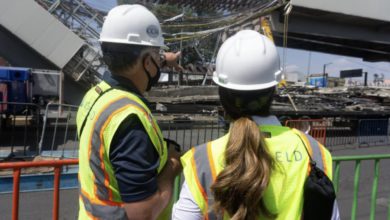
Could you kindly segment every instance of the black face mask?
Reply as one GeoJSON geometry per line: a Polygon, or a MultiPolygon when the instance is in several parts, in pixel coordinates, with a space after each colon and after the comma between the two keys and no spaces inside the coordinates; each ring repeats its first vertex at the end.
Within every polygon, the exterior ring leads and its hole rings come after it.
{"type": "Polygon", "coordinates": [[[157,72],[155,76],[153,77],[151,77],[151,75],[148,70],[147,70],[144,65],[144,71],[145,71],[148,78],[148,84],[146,90],[146,91],[150,91],[151,87],[157,84],[159,79],[161,75],[161,72],[159,67],[156,62],[155,62],[153,58],[151,59],[155,66],[156,66],[157,72]]]}

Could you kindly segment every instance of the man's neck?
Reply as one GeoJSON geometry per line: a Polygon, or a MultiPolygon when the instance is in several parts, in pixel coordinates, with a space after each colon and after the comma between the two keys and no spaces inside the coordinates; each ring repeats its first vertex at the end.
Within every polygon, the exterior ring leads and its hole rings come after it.
{"type": "Polygon", "coordinates": [[[112,78],[116,81],[118,82],[119,86],[126,90],[133,92],[134,92],[138,95],[142,96],[144,91],[140,90],[139,86],[135,83],[134,82],[130,77],[118,74],[112,74],[112,78]]]}

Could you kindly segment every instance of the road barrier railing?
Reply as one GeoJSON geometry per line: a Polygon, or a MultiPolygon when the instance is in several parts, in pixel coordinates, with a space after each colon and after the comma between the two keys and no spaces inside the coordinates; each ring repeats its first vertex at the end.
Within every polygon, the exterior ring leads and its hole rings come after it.
{"type": "Polygon", "coordinates": [[[226,131],[223,123],[216,120],[203,121],[181,120],[176,120],[172,121],[157,121],[165,138],[167,138],[175,141],[182,146],[182,151],[188,151],[191,147],[199,145],[218,138],[224,135],[226,131]]]}
{"type": "Polygon", "coordinates": [[[327,147],[333,150],[338,148],[353,147],[359,148],[360,147],[369,147],[389,145],[390,143],[390,126],[389,119],[359,119],[337,118],[329,118],[325,119],[306,119],[288,120],[285,122],[285,126],[298,129],[312,136],[327,147]]]}
{"type": "Polygon", "coordinates": [[[54,167],[54,175],[53,198],[53,207],[52,220],[58,220],[59,216],[59,191],[61,170],[63,166],[74,165],[78,165],[78,159],[65,159],[63,160],[48,160],[44,161],[22,162],[12,162],[0,163],[0,170],[5,169],[13,169],[13,187],[12,210],[12,220],[17,220],[19,212],[19,189],[20,183],[21,169],[25,168],[40,167],[54,167]]]}
{"type": "MultiPolygon", "coordinates": [[[[78,106],[54,103],[47,104],[45,111],[41,110],[40,106],[30,103],[8,103],[0,102],[0,158],[31,157],[38,155],[51,157],[68,158],[78,158],[78,141],[76,125],[76,117],[78,106]],[[7,104],[7,111],[3,108],[7,104]]],[[[331,150],[341,149],[352,147],[370,147],[390,144],[390,126],[389,119],[353,119],[337,117],[337,118],[287,120],[285,126],[296,128],[308,133],[331,150]]],[[[172,116],[172,120],[162,120],[158,122],[165,137],[176,141],[183,146],[183,150],[187,150],[192,147],[217,138],[226,133],[228,123],[215,117],[215,120],[194,120],[189,117],[188,118],[178,119],[172,116]]]]}
{"type": "MultiPolygon", "coordinates": [[[[376,216],[377,200],[378,188],[378,184],[380,176],[380,162],[385,160],[390,161],[390,154],[381,154],[379,155],[370,155],[348,156],[342,156],[334,157],[333,160],[335,165],[334,168],[334,176],[333,181],[336,193],[339,197],[340,193],[340,169],[342,163],[350,162],[354,162],[353,195],[352,205],[351,212],[351,220],[355,220],[358,216],[357,215],[358,207],[359,191],[361,172],[361,166],[363,161],[373,161],[374,163],[373,170],[368,172],[373,175],[372,186],[371,190],[370,213],[370,220],[374,220],[376,216]]],[[[390,192],[386,196],[388,201],[387,208],[388,210],[387,219],[390,220],[390,192]]],[[[388,187],[390,183],[386,183],[388,187]]],[[[350,172],[348,169],[348,175],[350,172]]]]}
{"type": "Polygon", "coordinates": [[[52,103],[47,104],[43,118],[42,134],[40,138],[39,145],[39,154],[43,156],[55,157],[68,158],[78,158],[78,141],[76,125],[76,117],[78,106],[72,105],[52,103]]]}
{"type": "Polygon", "coordinates": [[[285,126],[293,128],[295,128],[309,134],[322,144],[326,145],[326,130],[327,126],[326,125],[326,121],[322,119],[299,119],[295,120],[288,120],[285,122],[285,126]]]}
{"type": "Polygon", "coordinates": [[[32,103],[10,102],[0,102],[0,158],[5,160],[9,159],[34,156],[38,154],[38,146],[40,131],[40,106],[36,104],[32,103]]]}
{"type": "Polygon", "coordinates": [[[380,146],[387,145],[390,143],[390,132],[389,125],[390,127],[389,120],[387,119],[361,119],[363,120],[359,120],[358,133],[358,138],[357,138],[359,146],[363,147],[366,146],[368,147],[382,145],[380,146]]]}
{"type": "MultiPolygon", "coordinates": [[[[48,157],[69,158],[77,158],[79,146],[75,122],[76,113],[73,106],[63,107],[62,114],[56,111],[49,116],[44,116],[42,133],[39,144],[40,154],[42,156],[48,157]]],[[[219,138],[226,133],[224,125],[216,120],[205,121],[179,120],[165,120],[158,122],[164,137],[175,141],[182,146],[182,151],[186,151],[191,147],[219,138]]],[[[54,106],[50,108],[58,108],[58,104],[54,106]]],[[[50,112],[47,107],[46,112],[50,112]]]]}
{"type": "MultiPolygon", "coordinates": [[[[373,172],[373,176],[370,199],[371,197],[370,206],[370,220],[376,219],[378,189],[380,174],[380,162],[385,160],[390,161],[390,154],[384,154],[382,155],[372,155],[350,156],[341,156],[333,158],[334,164],[334,176],[333,181],[338,197],[352,197],[351,220],[355,220],[359,215],[358,213],[359,189],[361,178],[362,161],[374,161],[373,171],[368,171],[371,175],[373,172]],[[352,196],[341,190],[340,189],[340,179],[341,165],[349,162],[354,163],[353,189],[352,196]]],[[[13,179],[12,220],[18,220],[20,184],[21,169],[33,167],[54,167],[53,205],[52,214],[52,219],[57,220],[59,217],[59,191],[61,171],[64,166],[77,165],[79,161],[76,159],[64,159],[60,160],[35,161],[31,162],[12,162],[0,163],[0,170],[9,169],[13,169],[13,179]]],[[[173,199],[177,201],[180,191],[181,184],[179,178],[176,178],[174,188],[173,199]]],[[[387,219],[390,219],[390,198],[387,198],[387,203],[388,215],[387,219]]],[[[342,216],[346,213],[341,210],[342,216]]],[[[387,182],[382,185],[389,185],[387,182]]],[[[349,175],[351,170],[347,170],[349,175]]],[[[342,185],[346,184],[344,181],[342,185]]]]}

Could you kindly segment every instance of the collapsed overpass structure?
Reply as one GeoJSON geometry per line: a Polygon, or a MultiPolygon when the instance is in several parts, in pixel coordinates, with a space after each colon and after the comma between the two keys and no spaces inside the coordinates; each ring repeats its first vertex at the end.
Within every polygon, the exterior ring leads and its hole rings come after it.
{"type": "MultiPolygon", "coordinates": [[[[48,12],[55,9],[51,8],[39,1],[21,0],[19,1],[0,1],[0,23],[2,27],[2,32],[9,31],[8,36],[12,36],[18,39],[7,39],[10,41],[20,41],[32,49],[37,55],[41,56],[44,61],[36,63],[46,63],[39,65],[59,69],[75,81],[79,82],[85,86],[94,82],[99,75],[101,64],[99,61],[99,55],[94,46],[84,39],[82,35],[66,26],[48,12]]],[[[23,65],[23,59],[29,59],[33,54],[25,56],[21,48],[18,51],[18,46],[12,49],[6,40],[1,49],[1,55],[7,58],[13,65],[23,65]]],[[[76,15],[70,11],[67,14],[69,20],[76,15]]],[[[86,28],[79,24],[79,29],[86,28]]],[[[39,64],[31,63],[32,67],[39,64]]],[[[80,6],[83,5],[80,1],[80,6]]]]}
{"type": "MultiPolygon", "coordinates": [[[[199,19],[186,18],[185,14],[182,19],[171,23],[161,20],[163,28],[177,27],[178,32],[187,26],[202,27],[190,35],[186,33],[167,33],[167,39],[180,42],[184,39],[189,39],[195,42],[205,40],[204,36],[208,36],[214,32],[224,36],[215,40],[216,47],[229,35],[241,29],[253,28],[258,31],[262,26],[260,17],[269,14],[270,24],[275,42],[278,46],[284,46],[284,38],[287,37],[287,47],[302,49],[308,49],[322,52],[359,57],[369,61],[390,61],[390,15],[386,12],[390,11],[390,2],[386,0],[374,0],[368,3],[362,0],[345,0],[341,2],[335,0],[321,1],[299,0],[268,0],[252,1],[247,0],[229,1],[211,1],[145,0],[140,2],[152,7],[166,4],[189,8],[198,13],[199,19]],[[201,17],[201,10],[219,12],[218,17],[201,17]]],[[[99,53],[98,38],[103,19],[106,13],[92,8],[81,0],[21,0],[17,1],[0,1],[0,56],[5,58],[14,66],[57,70],[62,72],[64,77],[65,100],[69,103],[78,104],[84,90],[99,81],[102,74],[105,70],[99,53]]],[[[206,75],[213,71],[206,71],[206,75]]]]}
{"type": "Polygon", "coordinates": [[[6,59],[12,66],[56,70],[61,72],[64,87],[62,93],[66,94],[64,98],[67,103],[78,104],[85,89],[89,88],[97,82],[105,70],[100,58],[99,50],[96,43],[92,39],[96,39],[97,33],[95,28],[90,28],[97,25],[97,21],[102,21],[102,16],[98,16],[99,12],[90,8],[81,1],[45,1],[19,0],[17,1],[0,1],[0,56],[6,59]],[[82,16],[93,18],[93,22],[82,18],[82,16]]]}
{"type": "MultiPolygon", "coordinates": [[[[288,33],[287,46],[293,48],[310,50],[334,54],[350,56],[361,58],[366,61],[374,62],[379,61],[390,61],[390,13],[390,1],[386,0],[374,0],[370,1],[358,0],[342,0],[344,1],[330,0],[323,1],[315,0],[291,0],[292,9],[288,17],[288,33]]],[[[283,11],[277,11],[272,14],[273,27],[276,44],[283,46],[284,26],[286,17],[283,11]]]]}

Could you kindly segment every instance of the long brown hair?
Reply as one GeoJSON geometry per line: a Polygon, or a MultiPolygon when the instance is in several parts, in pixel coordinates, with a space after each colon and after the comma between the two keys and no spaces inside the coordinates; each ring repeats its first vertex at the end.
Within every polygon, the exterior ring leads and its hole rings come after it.
{"type": "Polygon", "coordinates": [[[257,124],[248,117],[238,117],[232,124],[230,128],[230,135],[225,153],[225,158],[226,164],[224,169],[220,172],[211,188],[215,201],[214,209],[219,214],[227,212],[232,220],[250,220],[258,218],[260,212],[264,215],[273,218],[277,216],[273,214],[265,207],[262,197],[269,182],[273,163],[273,159],[267,151],[263,137],[257,124]]]}

